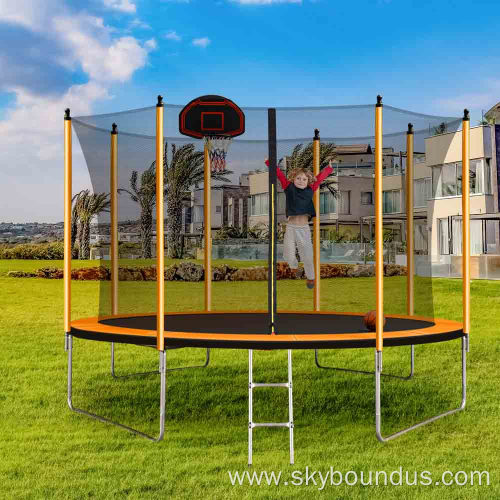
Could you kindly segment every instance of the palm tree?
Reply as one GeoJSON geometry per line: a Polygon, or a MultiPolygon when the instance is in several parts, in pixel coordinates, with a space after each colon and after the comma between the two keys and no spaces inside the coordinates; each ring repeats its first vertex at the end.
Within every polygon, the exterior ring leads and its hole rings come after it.
{"type": "Polygon", "coordinates": [[[84,190],[80,191],[80,192],[73,196],[72,201],[71,227],[71,254],[73,255],[74,248],[76,240],[80,241],[79,223],[79,219],[77,206],[79,202],[81,196],[84,192],[84,190]]]}
{"type": "MultiPolygon", "coordinates": [[[[190,188],[204,181],[204,152],[195,151],[195,146],[191,143],[178,148],[175,144],[172,144],[170,162],[167,154],[168,146],[165,142],[164,151],[164,194],[167,204],[167,257],[172,258],[182,258],[181,236],[182,228],[182,203],[190,188]]],[[[140,188],[137,184],[138,172],[133,170],[130,181],[131,191],[122,188],[117,191],[129,193],[132,200],[140,204],[141,208],[141,234],[142,258],[151,258],[151,241],[153,217],[153,209],[155,205],[156,193],[156,159],[141,176],[140,188]]],[[[230,182],[222,173],[211,173],[211,178],[217,181],[230,182]]],[[[227,170],[226,174],[233,173],[227,170]]]]}
{"type": "Polygon", "coordinates": [[[433,127],[433,136],[445,134],[447,130],[447,126],[445,122],[443,122],[438,125],[439,126],[433,127]]]}
{"type": "MultiPolygon", "coordinates": [[[[165,167],[165,179],[167,210],[167,256],[170,258],[182,258],[181,234],[182,230],[182,214],[183,200],[189,190],[203,182],[204,178],[204,155],[203,151],[195,151],[195,145],[191,143],[178,147],[174,144],[171,145],[171,158],[169,163],[166,154],[167,148],[165,147],[164,163],[165,167]]],[[[221,173],[215,171],[211,175],[211,179],[216,181],[229,182],[229,179],[223,175],[233,173],[227,170],[221,173]]]]}
{"type": "Polygon", "coordinates": [[[77,195],[75,206],[75,211],[79,221],[79,259],[90,259],[90,224],[93,218],[101,212],[105,211],[109,211],[110,202],[109,197],[109,193],[105,193],[91,194],[89,190],[84,190],[77,195]]]}
{"type": "Polygon", "coordinates": [[[119,193],[125,192],[130,195],[132,200],[140,205],[141,211],[140,237],[142,249],[142,258],[147,259],[152,259],[151,247],[152,235],[153,209],[155,205],[156,195],[156,173],[155,162],[153,162],[148,169],[141,174],[140,181],[140,185],[137,184],[138,178],[138,172],[134,170],[131,175],[130,182],[131,191],[124,189],[118,189],[119,193]]]}
{"type": "MultiPolygon", "coordinates": [[[[313,171],[313,142],[308,143],[304,148],[302,144],[297,144],[294,148],[291,155],[287,159],[287,172],[292,169],[297,168],[313,171]]],[[[337,156],[335,152],[335,145],[332,143],[320,143],[320,172],[332,160],[337,156]]],[[[328,189],[329,189],[333,196],[338,197],[338,190],[330,184],[325,184],[328,189]]]]}

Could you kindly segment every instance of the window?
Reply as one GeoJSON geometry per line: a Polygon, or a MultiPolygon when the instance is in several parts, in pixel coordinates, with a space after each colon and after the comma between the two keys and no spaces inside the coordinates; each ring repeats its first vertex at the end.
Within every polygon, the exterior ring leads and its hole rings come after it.
{"type": "Polygon", "coordinates": [[[240,198],[239,201],[239,227],[242,228],[243,226],[243,202],[244,204],[243,198],[240,198]]]}
{"type": "Polygon", "coordinates": [[[228,218],[227,222],[228,226],[234,226],[234,221],[233,198],[229,198],[228,201],[228,218]]]}
{"type": "Polygon", "coordinates": [[[350,214],[350,191],[341,191],[340,193],[339,214],[346,215],[350,214]]]}
{"type": "Polygon", "coordinates": [[[195,205],[194,208],[193,222],[196,223],[200,223],[204,221],[204,207],[201,205],[195,205]]]}
{"type": "Polygon", "coordinates": [[[362,192],[361,195],[361,204],[364,205],[373,205],[373,193],[371,192],[362,192]]]}
{"type": "Polygon", "coordinates": [[[383,213],[397,213],[401,212],[401,190],[388,190],[383,192],[383,200],[382,198],[383,206],[383,213]]]}
{"type": "Polygon", "coordinates": [[[414,207],[425,207],[427,203],[427,200],[431,198],[432,194],[432,178],[431,177],[427,178],[418,179],[414,180],[414,207]]]}
{"type": "Polygon", "coordinates": [[[268,193],[260,193],[262,194],[251,195],[251,215],[268,215],[268,193]]]}
{"type": "Polygon", "coordinates": [[[221,213],[221,208],[223,207],[219,206],[216,206],[216,213],[219,214],[221,213]]]}
{"type": "Polygon", "coordinates": [[[336,199],[330,191],[320,192],[320,214],[335,213],[336,211],[336,199]]]}
{"type": "MultiPolygon", "coordinates": [[[[483,253],[483,229],[481,220],[470,220],[470,247],[471,255],[479,255],[483,253]]],[[[458,219],[454,218],[452,226],[453,246],[453,255],[462,255],[462,218],[458,219]]]]}
{"type": "Polygon", "coordinates": [[[439,234],[438,232],[439,244],[439,255],[450,255],[449,246],[448,218],[444,218],[442,219],[438,219],[438,228],[439,234]]]}
{"type": "MultiPolygon", "coordinates": [[[[434,198],[447,197],[461,195],[462,191],[462,162],[456,162],[433,168],[432,177],[432,192],[434,198]]],[[[477,160],[470,160],[469,181],[470,194],[491,194],[491,171],[489,163],[482,159],[477,160]]]]}

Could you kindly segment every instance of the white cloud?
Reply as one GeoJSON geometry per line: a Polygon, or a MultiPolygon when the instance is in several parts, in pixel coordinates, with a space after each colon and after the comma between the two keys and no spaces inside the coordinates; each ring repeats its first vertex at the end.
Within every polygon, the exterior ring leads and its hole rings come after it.
{"type": "Polygon", "coordinates": [[[39,0],[0,0],[0,21],[20,25],[35,31],[42,31],[46,26],[46,22],[50,12],[55,12],[62,9],[57,0],[47,0],[41,5],[39,0]]]}
{"type": "Polygon", "coordinates": [[[102,19],[84,15],[79,16],[54,18],[54,28],[63,42],[70,47],[74,63],[78,63],[91,79],[99,81],[118,81],[123,82],[129,79],[135,71],[146,65],[147,51],[134,37],[129,36],[111,40],[109,31],[102,23],[102,19]]]}
{"type": "MultiPolygon", "coordinates": [[[[155,38],[142,42],[131,36],[118,36],[119,31],[105,24],[102,18],[69,9],[61,0],[0,0],[0,21],[24,28],[30,32],[18,31],[23,40],[22,50],[32,52],[32,59],[24,58],[26,72],[36,71],[40,81],[51,80],[55,71],[69,73],[83,69],[89,81],[84,84],[67,84],[49,92],[40,90],[41,86],[33,83],[33,79],[19,79],[3,80],[3,90],[14,94],[15,100],[11,107],[5,110],[0,123],[0,145],[2,152],[2,168],[0,172],[0,220],[30,221],[62,221],[62,162],[63,142],[62,129],[64,109],[70,107],[72,116],[93,114],[96,102],[112,98],[108,89],[117,82],[125,82],[139,69],[146,65],[149,52],[158,47],[155,38]],[[43,41],[42,49],[36,44],[43,41]]],[[[73,187],[76,191],[90,186],[87,170],[77,139],[73,143],[73,187]]],[[[115,5],[130,9],[131,2],[114,2],[115,5]]]]}
{"type": "Polygon", "coordinates": [[[149,39],[151,40],[147,40],[144,44],[144,46],[148,51],[151,50],[156,50],[157,48],[157,43],[155,39],[149,39]]]}
{"type": "Polygon", "coordinates": [[[193,45],[199,47],[206,48],[211,42],[211,40],[207,37],[202,37],[204,38],[199,38],[193,39],[192,44],[193,45]]]}
{"type": "Polygon", "coordinates": [[[179,41],[181,40],[181,36],[177,34],[177,32],[173,30],[171,30],[163,36],[165,37],[163,38],[170,40],[179,41]]]}
{"type": "Polygon", "coordinates": [[[150,25],[143,21],[137,18],[134,18],[136,19],[132,20],[129,26],[131,27],[129,28],[136,28],[150,30],[153,28],[150,25]]]}
{"type": "Polygon", "coordinates": [[[110,9],[116,10],[121,12],[130,13],[136,13],[136,5],[129,0],[103,0],[104,6],[110,9]]]}

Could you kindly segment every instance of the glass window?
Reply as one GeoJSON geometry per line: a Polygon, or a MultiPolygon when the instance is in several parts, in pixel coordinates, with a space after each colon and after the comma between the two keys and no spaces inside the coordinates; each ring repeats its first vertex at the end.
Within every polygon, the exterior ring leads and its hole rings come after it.
{"type": "Polygon", "coordinates": [[[264,215],[268,214],[268,193],[260,193],[262,194],[251,195],[251,205],[252,209],[251,211],[251,215],[264,215]]]}
{"type": "MultiPolygon", "coordinates": [[[[483,228],[481,220],[470,220],[470,247],[471,255],[479,255],[483,253],[483,228]]],[[[453,219],[452,229],[453,241],[453,255],[462,255],[462,218],[458,219],[453,219]]]]}
{"type": "Polygon", "coordinates": [[[350,191],[341,191],[340,194],[340,198],[339,213],[345,215],[350,214],[350,191]]]}
{"type": "Polygon", "coordinates": [[[373,205],[373,193],[371,192],[362,192],[361,195],[361,204],[364,205],[373,205]]]}
{"type": "Polygon", "coordinates": [[[336,211],[336,200],[330,191],[320,192],[320,214],[335,213],[336,211]]]}
{"type": "Polygon", "coordinates": [[[442,167],[441,171],[441,175],[442,197],[457,195],[457,187],[456,168],[456,164],[448,164],[442,167]]]}
{"type": "Polygon", "coordinates": [[[435,167],[433,168],[432,169],[432,193],[434,198],[437,198],[442,197],[442,192],[441,171],[441,167],[435,167]]]}
{"type": "Polygon", "coordinates": [[[487,159],[483,161],[484,171],[484,178],[485,194],[492,194],[491,181],[491,171],[490,164],[488,159],[487,159]]]}
{"type": "Polygon", "coordinates": [[[498,253],[496,233],[498,232],[499,222],[494,220],[486,220],[485,223],[486,252],[486,253],[491,254],[496,254],[498,253]]]}
{"type": "Polygon", "coordinates": [[[401,212],[401,190],[389,190],[387,191],[383,191],[383,201],[382,199],[383,207],[383,213],[394,213],[401,212]]]}
{"type": "Polygon", "coordinates": [[[439,253],[442,255],[449,255],[449,248],[448,225],[448,221],[447,217],[442,219],[438,219],[438,227],[439,235],[438,233],[439,241],[439,253]]]}
{"type": "Polygon", "coordinates": [[[431,190],[432,180],[429,176],[429,178],[416,179],[414,182],[414,207],[422,207],[426,206],[428,200],[431,196],[431,190]]]}

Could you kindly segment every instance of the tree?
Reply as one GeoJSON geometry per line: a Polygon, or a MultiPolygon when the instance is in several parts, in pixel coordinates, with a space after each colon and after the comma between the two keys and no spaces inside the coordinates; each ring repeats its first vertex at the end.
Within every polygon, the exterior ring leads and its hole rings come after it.
{"type": "Polygon", "coordinates": [[[141,212],[140,219],[140,230],[141,250],[142,258],[147,259],[152,259],[151,245],[152,239],[153,209],[156,202],[156,162],[153,162],[148,169],[143,172],[140,178],[140,185],[138,185],[138,172],[134,170],[131,175],[130,182],[131,191],[124,189],[118,189],[119,193],[125,192],[130,195],[131,199],[140,205],[141,212]]]}
{"type": "Polygon", "coordinates": [[[79,224],[79,259],[90,259],[90,224],[93,218],[101,212],[105,211],[109,211],[110,202],[109,197],[109,193],[105,193],[91,194],[89,190],[84,190],[77,195],[74,209],[78,218],[79,224]]]}
{"type": "Polygon", "coordinates": [[[73,196],[72,201],[71,227],[71,254],[73,255],[74,248],[76,240],[80,241],[79,227],[80,225],[77,206],[80,198],[84,192],[84,190],[80,191],[80,192],[73,196]]]}
{"type": "Polygon", "coordinates": [[[438,125],[439,126],[433,127],[433,135],[440,135],[446,133],[447,130],[447,126],[445,122],[443,122],[438,125]]]}
{"type": "MultiPolygon", "coordinates": [[[[164,156],[166,198],[167,206],[167,256],[170,258],[182,258],[182,252],[181,238],[182,228],[182,214],[183,200],[188,192],[192,187],[204,182],[204,155],[203,151],[195,151],[195,145],[191,143],[178,147],[174,144],[171,145],[171,158],[169,163],[167,156],[167,145],[165,145],[164,156]]],[[[231,171],[226,170],[225,172],[215,172],[211,173],[211,179],[220,182],[230,182],[224,175],[231,174],[231,171]]]]}
{"type": "MultiPolygon", "coordinates": [[[[166,225],[167,245],[167,257],[172,258],[182,258],[181,236],[182,230],[182,213],[183,201],[192,187],[203,182],[204,176],[204,152],[195,151],[195,146],[191,143],[178,148],[175,144],[171,144],[171,155],[170,162],[167,154],[168,146],[165,142],[163,159],[164,167],[164,195],[167,207],[166,225]]],[[[151,241],[153,217],[153,209],[156,203],[156,159],[141,176],[141,186],[137,186],[138,172],[133,170],[130,181],[131,191],[122,188],[117,191],[129,193],[132,200],[140,204],[141,208],[141,234],[142,254],[143,258],[151,258],[151,241]]],[[[212,173],[211,178],[217,181],[230,182],[222,173],[212,173]]],[[[233,173],[226,170],[226,174],[233,173]]]]}

